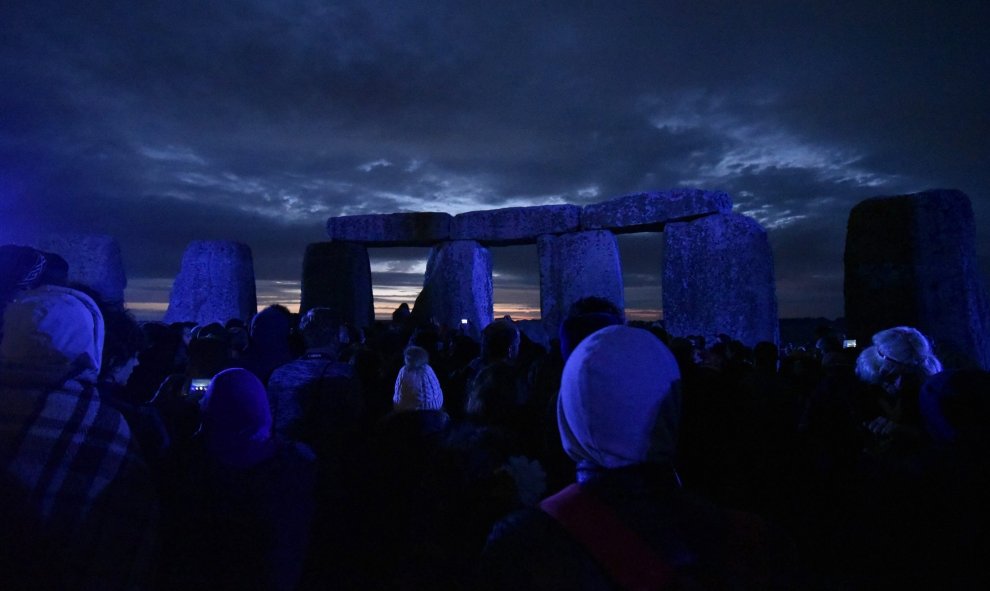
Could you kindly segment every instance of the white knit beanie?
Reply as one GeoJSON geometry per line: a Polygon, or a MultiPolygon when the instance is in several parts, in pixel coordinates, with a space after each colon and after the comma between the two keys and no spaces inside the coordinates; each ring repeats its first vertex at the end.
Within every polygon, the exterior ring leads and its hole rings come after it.
{"type": "Polygon", "coordinates": [[[411,345],[404,351],[405,365],[400,370],[395,383],[393,402],[395,411],[418,410],[440,410],[443,405],[443,394],[436,375],[428,363],[429,355],[425,349],[411,345]]]}

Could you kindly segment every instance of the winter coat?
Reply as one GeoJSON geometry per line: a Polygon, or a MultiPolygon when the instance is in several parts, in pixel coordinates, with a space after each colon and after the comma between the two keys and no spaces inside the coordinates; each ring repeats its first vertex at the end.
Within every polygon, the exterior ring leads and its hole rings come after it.
{"type": "Polygon", "coordinates": [[[91,298],[65,287],[45,286],[22,293],[8,305],[4,318],[4,337],[0,345],[0,456],[3,476],[0,504],[11,527],[0,564],[4,564],[3,575],[13,589],[28,580],[32,586],[81,589],[145,588],[149,585],[157,537],[158,508],[152,482],[123,416],[100,399],[96,389],[104,335],[102,316],[91,298]],[[11,560],[8,549],[36,559],[11,560]]]}

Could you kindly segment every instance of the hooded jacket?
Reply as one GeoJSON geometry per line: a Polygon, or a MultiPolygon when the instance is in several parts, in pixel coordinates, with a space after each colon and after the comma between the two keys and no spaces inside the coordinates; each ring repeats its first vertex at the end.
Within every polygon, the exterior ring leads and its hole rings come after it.
{"type": "MultiPolygon", "coordinates": [[[[581,488],[647,547],[671,572],[681,587],[759,589],[786,586],[769,567],[766,544],[771,534],[757,517],[723,510],[684,492],[673,468],[680,411],[679,370],[671,352],[649,331],[623,326],[608,326],[585,338],[566,361],[557,409],[563,448],[578,464],[577,481],[581,488]]],[[[548,513],[533,508],[514,512],[494,526],[482,557],[477,588],[508,590],[540,589],[597,590],[621,588],[610,573],[610,567],[597,561],[589,549],[548,513]]],[[[772,549],[784,551],[790,547],[783,542],[772,549]]]]}
{"type": "Polygon", "coordinates": [[[13,576],[31,579],[40,574],[67,588],[143,586],[147,581],[157,526],[157,505],[150,478],[138,455],[127,424],[119,413],[101,402],[95,387],[100,365],[104,333],[103,319],[95,303],[86,294],[64,287],[44,286],[20,294],[7,306],[3,321],[3,339],[0,343],[0,403],[5,411],[0,415],[0,463],[4,471],[3,501],[27,507],[22,517],[39,525],[19,542],[27,546],[57,548],[60,560],[19,564],[13,576]]]}

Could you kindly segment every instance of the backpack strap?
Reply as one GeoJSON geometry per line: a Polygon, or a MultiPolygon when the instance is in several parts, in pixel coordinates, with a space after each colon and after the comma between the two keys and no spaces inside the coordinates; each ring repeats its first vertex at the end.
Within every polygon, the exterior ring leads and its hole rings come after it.
{"type": "Polygon", "coordinates": [[[539,504],[540,509],[552,517],[588,551],[622,588],[636,591],[662,589],[673,584],[675,575],[671,566],[664,560],[635,532],[622,523],[613,510],[575,482],[539,504]]]}

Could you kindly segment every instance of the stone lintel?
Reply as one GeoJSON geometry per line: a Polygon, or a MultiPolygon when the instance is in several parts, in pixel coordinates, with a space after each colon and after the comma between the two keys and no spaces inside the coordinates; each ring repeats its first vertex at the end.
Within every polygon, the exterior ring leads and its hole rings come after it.
{"type": "Polygon", "coordinates": [[[688,188],[664,191],[639,193],[623,196],[600,203],[587,205],[583,208],[581,216],[581,227],[586,230],[599,229],[608,229],[615,233],[625,233],[649,231],[661,231],[667,223],[688,220],[706,215],[731,212],[732,200],[728,194],[720,191],[710,191],[688,188]]]}
{"type": "Polygon", "coordinates": [[[545,234],[560,234],[579,230],[581,207],[574,205],[544,205],[528,207],[514,207],[470,212],[459,214],[453,218],[450,231],[451,239],[475,240],[485,245],[494,246],[535,243],[538,237],[545,234]]]}
{"type": "Polygon", "coordinates": [[[446,213],[434,212],[415,212],[410,213],[376,214],[332,217],[327,220],[327,232],[331,241],[351,242],[367,246],[429,246],[449,239],[452,216],[446,213]]]}

